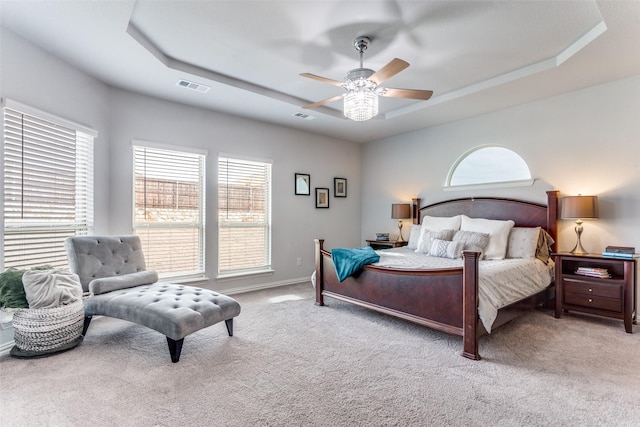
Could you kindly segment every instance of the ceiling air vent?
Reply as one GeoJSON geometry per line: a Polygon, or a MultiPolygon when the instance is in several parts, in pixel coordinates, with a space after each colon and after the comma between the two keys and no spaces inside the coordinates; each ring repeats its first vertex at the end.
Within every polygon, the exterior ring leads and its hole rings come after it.
{"type": "Polygon", "coordinates": [[[198,92],[205,93],[211,88],[208,86],[204,85],[182,79],[177,82],[178,86],[197,91],[198,92]]]}
{"type": "Polygon", "coordinates": [[[299,112],[295,113],[294,112],[293,117],[294,117],[307,120],[312,120],[316,117],[310,115],[299,112]]]}

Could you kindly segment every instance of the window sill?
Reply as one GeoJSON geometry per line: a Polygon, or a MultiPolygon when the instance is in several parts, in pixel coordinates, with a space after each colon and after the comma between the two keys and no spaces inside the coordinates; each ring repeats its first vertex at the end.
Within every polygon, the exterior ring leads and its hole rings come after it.
{"type": "Polygon", "coordinates": [[[446,186],[443,187],[443,191],[461,191],[465,190],[488,189],[501,188],[523,186],[532,186],[536,180],[534,179],[526,180],[510,181],[487,183],[473,184],[446,186]]]}
{"type": "Polygon", "coordinates": [[[203,282],[208,282],[209,278],[203,275],[196,276],[175,276],[159,277],[157,281],[161,282],[177,284],[183,284],[203,282]]]}
{"type": "Polygon", "coordinates": [[[216,276],[216,281],[225,281],[236,280],[244,278],[251,276],[262,276],[271,275],[276,271],[272,269],[265,269],[263,270],[259,270],[243,272],[227,273],[223,273],[216,276]]]}

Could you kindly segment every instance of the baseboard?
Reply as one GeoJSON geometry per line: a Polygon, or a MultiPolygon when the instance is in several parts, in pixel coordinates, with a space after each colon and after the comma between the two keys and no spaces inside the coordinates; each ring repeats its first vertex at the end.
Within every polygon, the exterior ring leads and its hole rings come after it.
{"type": "Polygon", "coordinates": [[[0,356],[3,356],[8,355],[11,349],[14,345],[14,341],[12,339],[12,341],[4,343],[0,345],[0,356]]]}
{"type": "Polygon", "coordinates": [[[220,290],[216,289],[215,291],[223,294],[228,295],[238,294],[247,292],[260,290],[284,286],[306,283],[310,283],[310,277],[304,277],[283,281],[266,283],[262,283],[258,285],[254,285],[237,288],[224,289],[220,290]]]}
{"type": "Polygon", "coordinates": [[[9,311],[2,309],[0,312],[0,356],[8,355],[10,351],[14,344],[14,330],[12,325],[13,315],[13,310],[9,309],[9,311]]]}

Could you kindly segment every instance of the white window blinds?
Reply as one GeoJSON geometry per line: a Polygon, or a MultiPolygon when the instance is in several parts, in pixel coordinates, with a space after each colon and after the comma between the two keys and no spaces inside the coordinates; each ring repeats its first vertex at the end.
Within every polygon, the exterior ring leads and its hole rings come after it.
{"type": "Polygon", "coordinates": [[[67,259],[63,240],[69,236],[91,234],[93,226],[93,143],[95,135],[69,127],[69,122],[59,119],[64,125],[12,108],[4,107],[4,170],[3,179],[4,199],[3,214],[4,224],[3,267],[25,268],[46,265],[56,268],[67,268],[67,259]]]}
{"type": "Polygon", "coordinates": [[[155,270],[164,278],[170,277],[175,278],[204,277],[204,249],[205,245],[204,224],[205,154],[196,153],[139,145],[134,145],[134,232],[141,237],[147,268],[155,270]]]}
{"type": "Polygon", "coordinates": [[[218,240],[218,266],[219,274],[240,274],[271,270],[271,164],[267,163],[220,156],[218,160],[218,240]]]}

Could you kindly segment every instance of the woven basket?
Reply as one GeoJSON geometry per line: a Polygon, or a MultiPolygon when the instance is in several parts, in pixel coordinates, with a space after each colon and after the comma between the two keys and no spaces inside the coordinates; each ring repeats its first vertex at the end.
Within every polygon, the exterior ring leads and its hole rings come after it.
{"type": "Polygon", "coordinates": [[[31,309],[18,309],[14,314],[13,321],[15,346],[22,350],[32,352],[47,352],[64,347],[77,340],[81,336],[84,322],[84,304],[82,299],[73,303],[53,308],[31,309]]]}

